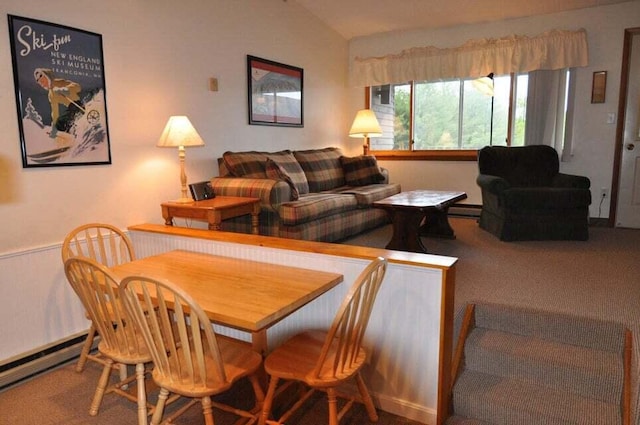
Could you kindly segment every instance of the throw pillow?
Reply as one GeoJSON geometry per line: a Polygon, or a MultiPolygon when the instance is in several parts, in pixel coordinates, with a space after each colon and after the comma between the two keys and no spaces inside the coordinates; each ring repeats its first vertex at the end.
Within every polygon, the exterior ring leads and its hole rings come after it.
{"type": "Polygon", "coordinates": [[[328,148],[294,151],[293,154],[305,173],[309,186],[310,193],[315,193],[334,189],[345,184],[343,169],[340,161],[341,151],[337,148],[332,147],[328,148]]]}
{"type": "Polygon", "coordinates": [[[375,156],[367,155],[368,156],[351,157],[347,157],[343,156],[340,158],[345,176],[346,184],[352,186],[361,186],[371,184],[375,184],[383,182],[385,178],[378,165],[375,156]]]}
{"type": "Polygon", "coordinates": [[[292,154],[287,155],[289,156],[279,155],[275,157],[268,157],[266,163],[266,173],[268,178],[279,180],[277,179],[283,180],[288,183],[292,191],[292,200],[297,200],[301,194],[305,194],[309,193],[309,185],[303,170],[292,154]]]}
{"type": "Polygon", "coordinates": [[[240,152],[233,152],[227,151],[222,156],[225,167],[233,177],[258,178],[266,178],[266,160],[268,156],[274,157],[290,156],[291,152],[287,150],[282,151],[269,153],[269,152],[250,151],[240,152]]]}

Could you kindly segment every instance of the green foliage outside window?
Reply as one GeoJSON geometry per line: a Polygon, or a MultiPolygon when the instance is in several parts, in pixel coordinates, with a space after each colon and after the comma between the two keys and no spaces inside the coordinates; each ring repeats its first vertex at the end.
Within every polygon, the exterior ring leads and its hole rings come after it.
{"type": "MultiPolygon", "coordinates": [[[[393,128],[383,128],[384,136],[393,141],[393,150],[476,150],[487,145],[505,145],[507,140],[511,77],[507,75],[494,78],[493,115],[492,112],[492,97],[481,93],[473,87],[472,80],[458,80],[392,85],[390,101],[392,107],[376,108],[377,99],[373,96],[371,108],[375,111],[379,119],[381,114],[393,114],[392,120],[385,120],[393,123],[393,128]],[[412,149],[410,145],[411,136],[414,143],[412,149]],[[411,116],[413,110],[413,129],[411,116]],[[493,126],[490,120],[493,116],[493,126]],[[413,99],[413,108],[410,107],[413,99]]],[[[526,76],[525,74],[524,89],[520,89],[516,100],[512,145],[521,144],[524,137],[526,94],[526,76]]]]}

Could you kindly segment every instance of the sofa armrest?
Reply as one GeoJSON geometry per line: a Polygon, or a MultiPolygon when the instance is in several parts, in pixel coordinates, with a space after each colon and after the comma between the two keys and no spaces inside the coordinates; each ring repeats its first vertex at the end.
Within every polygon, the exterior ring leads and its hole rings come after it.
{"type": "Polygon", "coordinates": [[[485,190],[491,193],[498,194],[511,187],[511,185],[504,178],[497,176],[485,174],[479,174],[476,181],[482,190],[485,190]]]}
{"type": "Polygon", "coordinates": [[[573,175],[558,173],[553,179],[551,183],[552,187],[561,188],[566,188],[589,189],[590,187],[590,182],[589,178],[582,176],[573,175]]]}
{"type": "Polygon", "coordinates": [[[261,207],[271,211],[276,212],[280,203],[291,201],[291,188],[287,183],[281,180],[247,178],[237,177],[215,177],[211,179],[211,184],[215,194],[221,196],[231,196],[259,198],[261,201],[261,207]]]}
{"type": "Polygon", "coordinates": [[[380,169],[381,174],[386,178],[381,182],[380,183],[384,184],[388,184],[389,182],[389,170],[383,167],[379,167],[380,169]]]}

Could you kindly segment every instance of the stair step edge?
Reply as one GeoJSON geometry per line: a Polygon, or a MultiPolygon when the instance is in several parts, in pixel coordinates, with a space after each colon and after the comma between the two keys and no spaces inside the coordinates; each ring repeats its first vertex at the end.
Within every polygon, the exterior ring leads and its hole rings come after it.
{"type": "Polygon", "coordinates": [[[453,410],[455,415],[476,419],[491,423],[525,423],[529,425],[557,423],[579,423],[585,425],[615,424],[620,422],[620,406],[618,405],[572,395],[562,391],[555,391],[532,384],[511,379],[505,379],[492,375],[466,370],[461,373],[454,387],[453,396],[453,410]]]}
{"type": "Polygon", "coordinates": [[[620,323],[566,314],[488,303],[477,303],[475,309],[475,322],[477,327],[499,330],[527,336],[535,336],[539,338],[608,351],[621,352],[624,348],[625,326],[620,323]]]}
{"type": "Polygon", "coordinates": [[[465,360],[464,367],[479,372],[505,377],[512,377],[531,382],[535,382],[542,386],[573,392],[582,396],[594,398],[607,402],[616,402],[621,398],[624,375],[623,357],[614,353],[574,346],[482,328],[475,328],[469,335],[465,348],[465,360]]]}

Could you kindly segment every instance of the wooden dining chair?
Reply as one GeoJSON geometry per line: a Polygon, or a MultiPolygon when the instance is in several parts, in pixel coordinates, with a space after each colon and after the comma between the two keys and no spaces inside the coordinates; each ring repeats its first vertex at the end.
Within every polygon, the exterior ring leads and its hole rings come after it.
{"type": "Polygon", "coordinates": [[[147,425],[147,412],[152,406],[147,404],[145,385],[146,363],[150,363],[152,358],[142,336],[133,325],[120,299],[117,278],[104,266],[89,258],[83,257],[71,257],[65,263],[65,273],[70,284],[82,302],[92,322],[101,336],[98,349],[102,356],[101,361],[104,365],[89,411],[92,416],[97,415],[105,394],[113,392],[138,403],[138,425],[147,425]],[[108,386],[114,364],[135,365],[135,374],[108,386]],[[137,385],[137,394],[133,395],[122,388],[136,379],[137,385]]]}
{"type": "Polygon", "coordinates": [[[200,401],[206,425],[214,425],[213,408],[233,413],[253,424],[257,421],[264,399],[264,395],[258,377],[262,362],[261,354],[253,351],[249,343],[216,334],[208,317],[192,297],[173,283],[142,276],[131,276],[123,279],[120,288],[121,296],[135,325],[142,334],[150,350],[154,365],[152,376],[154,381],[161,389],[151,423],[158,424],[162,421],[165,403],[170,393],[192,398],[190,402],[178,410],[162,423],[169,424],[196,403],[200,401]],[[228,391],[236,381],[247,376],[253,387],[257,403],[252,412],[213,401],[210,397],[228,391]]]}
{"type": "MultiPolygon", "coordinates": [[[[62,246],[62,258],[63,264],[68,258],[80,256],[90,258],[103,265],[110,267],[127,262],[136,260],[133,244],[123,231],[112,225],[100,223],[89,223],[73,229],[66,237],[62,246]]],[[[76,368],[76,372],[82,372],[88,359],[102,364],[99,354],[95,355],[90,353],[93,346],[96,333],[96,329],[92,322],[90,327],[81,352],[76,368]]],[[[127,375],[126,367],[122,367],[120,373],[121,379],[125,379],[127,375]]]]}
{"type": "Polygon", "coordinates": [[[311,330],[295,335],[268,355],[264,362],[265,371],[271,376],[259,424],[283,424],[317,389],[327,393],[329,409],[328,424],[337,425],[340,420],[356,401],[363,403],[372,422],[378,421],[378,417],[375,407],[360,372],[367,358],[367,351],[361,346],[376,296],[386,273],[387,261],[382,258],[377,258],[366,267],[353,284],[342,303],[329,330],[311,330]],[[277,420],[269,420],[274,398],[291,384],[296,382],[305,384],[308,389],[293,406],[277,420]],[[354,379],[360,394],[347,394],[339,391],[338,386],[354,379]],[[338,413],[337,397],[347,399],[346,403],[338,413]],[[285,379],[287,383],[278,388],[278,382],[285,379]]]}

